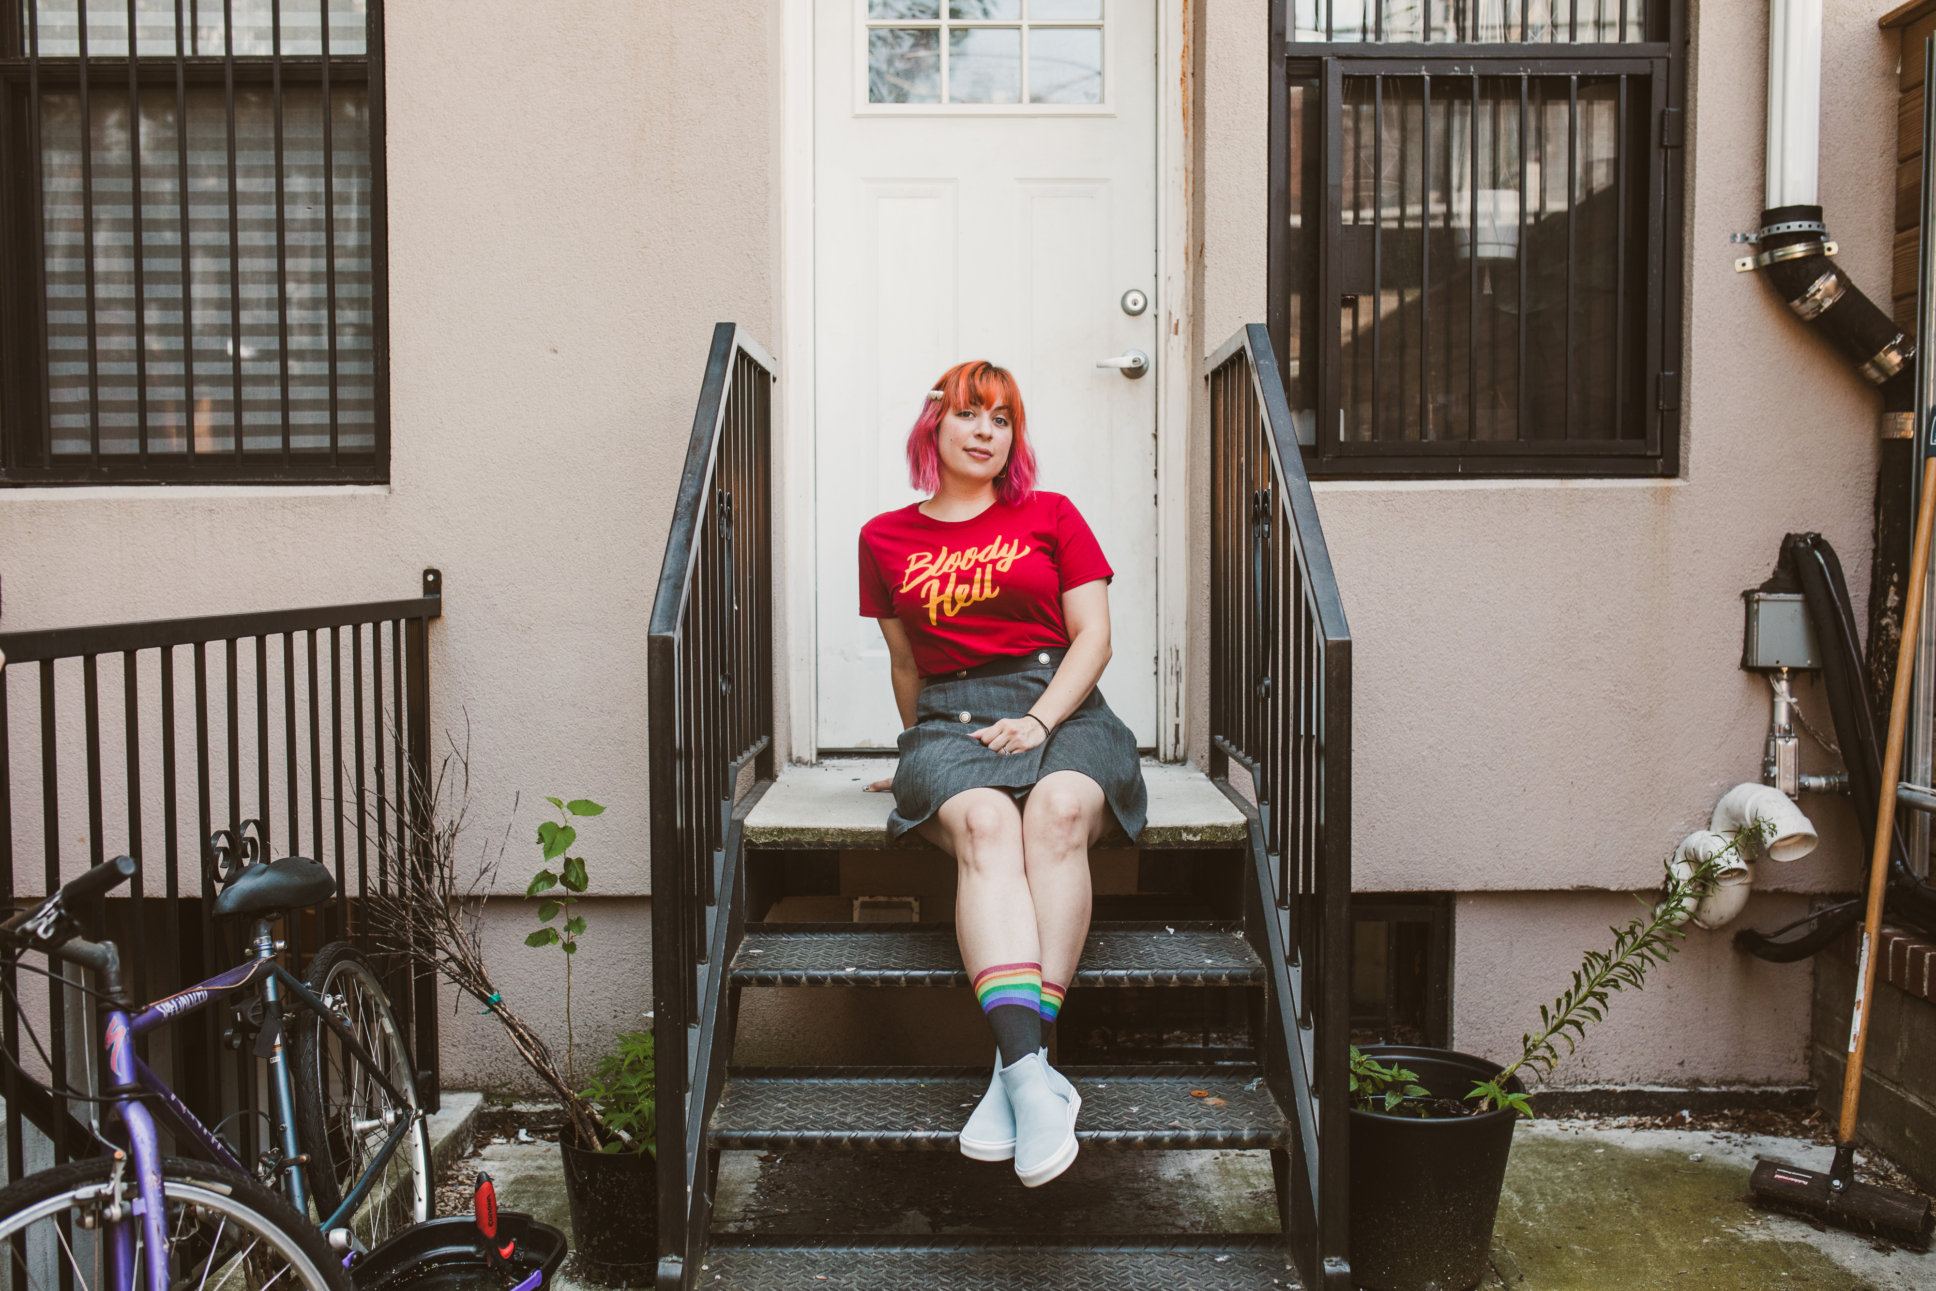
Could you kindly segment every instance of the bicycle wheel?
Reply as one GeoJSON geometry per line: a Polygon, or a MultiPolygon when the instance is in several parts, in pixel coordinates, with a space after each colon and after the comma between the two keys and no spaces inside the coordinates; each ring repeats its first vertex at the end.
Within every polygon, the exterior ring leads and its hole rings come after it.
{"type": "MultiPolygon", "coordinates": [[[[200,1162],[163,1158],[163,1189],[168,1218],[172,1287],[216,1291],[353,1291],[353,1283],[318,1231],[280,1198],[248,1177],[200,1162]]],[[[25,1177],[0,1191],[0,1254],[7,1272],[0,1291],[123,1291],[115,1285],[100,1224],[113,1168],[109,1159],[96,1158],[70,1163],[25,1177]]],[[[138,1194],[131,1167],[124,1172],[117,1201],[131,1207],[138,1194]]],[[[138,1253],[131,1291],[148,1291],[144,1261],[138,1253]]]]}
{"type": "Polygon", "coordinates": [[[311,1163],[307,1175],[319,1223],[331,1215],[370,1169],[401,1115],[411,1118],[412,1128],[378,1173],[365,1199],[346,1224],[366,1250],[400,1229],[430,1218],[433,1198],[428,1131],[403,1034],[374,968],[361,953],[345,942],[324,945],[312,961],[306,982],[381,1066],[382,1075],[405,1097],[405,1105],[396,1105],[368,1067],[337,1034],[306,1008],[295,1011],[293,1028],[298,1135],[311,1163]]]}

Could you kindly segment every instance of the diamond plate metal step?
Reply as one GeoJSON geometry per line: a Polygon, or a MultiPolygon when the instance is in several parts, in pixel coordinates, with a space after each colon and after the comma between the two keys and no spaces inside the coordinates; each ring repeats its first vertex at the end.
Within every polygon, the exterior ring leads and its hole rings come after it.
{"type": "Polygon", "coordinates": [[[730,1291],[799,1291],[803,1288],[839,1288],[843,1291],[908,1291],[917,1287],[954,1291],[1272,1291],[1297,1291],[1302,1286],[1287,1261],[1281,1236],[1245,1235],[1135,1243],[1105,1236],[1039,1241],[945,1237],[936,1245],[919,1245],[900,1237],[877,1242],[846,1237],[822,1244],[791,1239],[716,1239],[698,1274],[697,1287],[730,1291]]]}
{"type": "MultiPolygon", "coordinates": [[[[730,1071],[712,1125],[711,1146],[720,1149],[799,1149],[954,1150],[958,1132],[991,1079],[989,1068],[902,1067],[852,1068],[806,1067],[730,1071]]],[[[1222,1148],[1249,1149],[1289,1147],[1290,1123],[1252,1067],[1157,1067],[1074,1067],[1063,1069],[1083,1098],[1076,1134],[1085,1146],[1153,1150],[1222,1148]]]]}
{"type": "MultiPolygon", "coordinates": [[[[968,986],[970,980],[960,960],[954,924],[769,923],[748,925],[742,945],[731,967],[731,983],[737,986],[968,986]]],[[[1091,928],[1075,979],[1075,986],[1262,986],[1265,968],[1234,922],[1188,923],[1097,923],[1091,928]]]]}

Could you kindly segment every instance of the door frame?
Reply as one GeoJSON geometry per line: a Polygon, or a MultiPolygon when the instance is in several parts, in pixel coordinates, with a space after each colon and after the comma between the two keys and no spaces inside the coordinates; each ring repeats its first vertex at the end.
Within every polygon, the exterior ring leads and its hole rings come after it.
{"type": "MultiPolygon", "coordinates": [[[[814,0],[782,0],[780,17],[781,115],[779,373],[783,596],[779,649],[788,760],[807,764],[817,760],[817,578],[815,509],[814,340],[815,296],[814,259],[814,0]]],[[[1201,374],[1189,351],[1192,294],[1189,270],[1189,96],[1192,90],[1190,0],[1154,0],[1157,13],[1157,241],[1152,276],[1160,338],[1156,363],[1157,399],[1157,756],[1176,761],[1185,756],[1189,667],[1188,553],[1189,549],[1188,444],[1193,390],[1201,374]]],[[[845,595],[851,588],[827,588],[828,595],[845,595]]]]}

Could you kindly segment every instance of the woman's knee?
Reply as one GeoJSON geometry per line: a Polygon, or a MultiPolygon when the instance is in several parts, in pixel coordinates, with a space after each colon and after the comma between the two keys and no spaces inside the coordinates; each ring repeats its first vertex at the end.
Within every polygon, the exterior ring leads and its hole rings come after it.
{"type": "Polygon", "coordinates": [[[1007,860],[1019,864],[1020,819],[1013,802],[1002,795],[991,792],[962,795],[968,799],[948,814],[956,853],[963,864],[979,869],[1002,865],[1007,860]]]}
{"type": "Polygon", "coordinates": [[[1044,783],[1030,795],[1026,824],[1030,841],[1071,849],[1086,847],[1093,827],[1096,807],[1094,796],[1073,785],[1044,783]]]}

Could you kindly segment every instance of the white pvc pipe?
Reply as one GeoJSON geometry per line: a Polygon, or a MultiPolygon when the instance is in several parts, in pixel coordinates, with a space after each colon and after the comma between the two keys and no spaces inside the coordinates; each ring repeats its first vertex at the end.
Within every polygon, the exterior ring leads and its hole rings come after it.
{"type": "Polygon", "coordinates": [[[1693,922],[1702,929],[1713,930],[1721,928],[1739,916],[1747,904],[1752,888],[1747,882],[1735,885],[1718,887],[1698,901],[1693,912],[1693,922]]]}
{"type": "Polygon", "coordinates": [[[1721,928],[1740,914],[1751,892],[1751,871],[1746,859],[1733,850],[1729,836],[1709,830],[1697,830],[1681,841],[1668,865],[1671,881],[1679,886],[1689,883],[1700,865],[1720,858],[1715,881],[1706,891],[1697,892],[1669,921],[1677,927],[1691,919],[1698,926],[1709,930],[1721,928]]]}
{"type": "Polygon", "coordinates": [[[1812,824],[1787,795],[1774,787],[1757,783],[1744,783],[1737,786],[1722,797],[1711,815],[1710,830],[1731,837],[1745,826],[1756,824],[1771,859],[1780,862],[1793,861],[1809,854],[1817,846],[1818,836],[1812,824]]]}
{"type": "Polygon", "coordinates": [[[1822,0],[1770,0],[1768,63],[1765,192],[1764,208],[1818,204],[1818,181],[1822,24],[1822,0]]]}

